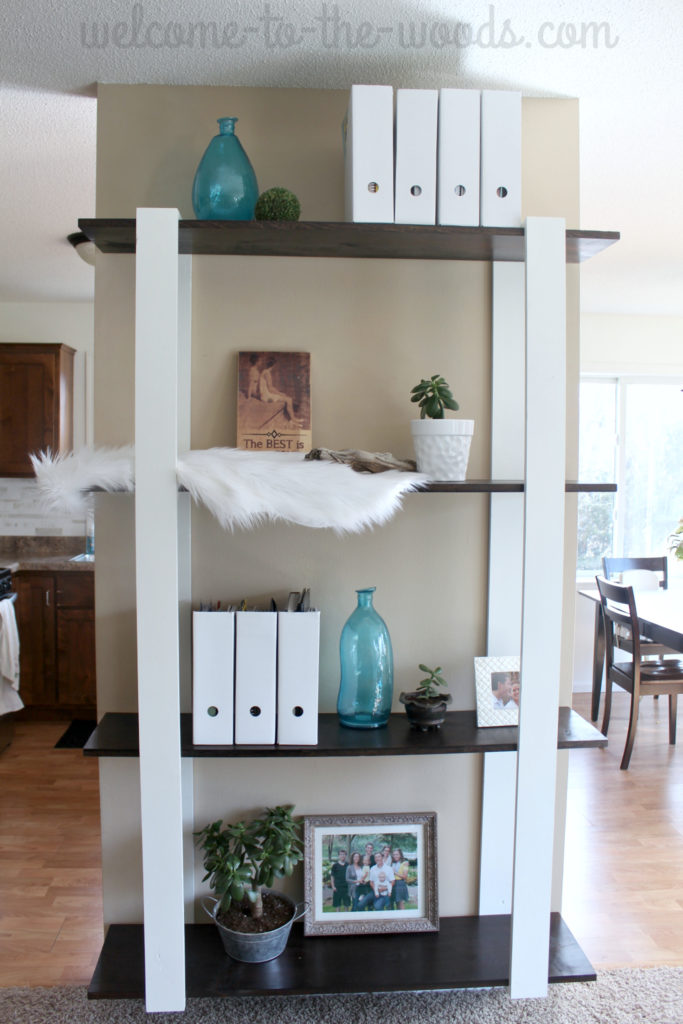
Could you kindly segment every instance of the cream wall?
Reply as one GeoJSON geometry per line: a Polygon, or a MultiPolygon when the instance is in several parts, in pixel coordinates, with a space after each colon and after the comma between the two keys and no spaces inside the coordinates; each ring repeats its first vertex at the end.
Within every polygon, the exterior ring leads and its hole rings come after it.
{"type": "MultiPolygon", "coordinates": [[[[92,443],[93,429],[93,303],[48,302],[40,303],[16,302],[0,302],[0,343],[66,343],[76,350],[74,361],[74,448],[92,443]]],[[[44,515],[36,505],[36,488],[33,479],[3,478],[0,482],[0,535],[55,535],[76,536],[84,534],[84,520],[66,516],[44,515]]],[[[65,259],[78,259],[70,247],[65,247],[65,259]]]]}
{"type": "MultiPolygon", "coordinates": [[[[335,447],[358,447],[410,455],[410,387],[423,375],[442,372],[452,384],[464,415],[477,419],[469,476],[489,476],[491,266],[485,263],[197,257],[193,258],[193,329],[192,446],[231,445],[235,439],[236,353],[241,349],[311,350],[314,444],[335,447]]],[[[201,509],[193,510],[193,598],[260,600],[309,584],[315,604],[322,609],[321,710],[334,711],[338,681],[337,646],[341,627],[354,606],[357,586],[377,585],[376,603],[392,634],[396,666],[395,693],[414,683],[418,660],[444,665],[456,708],[474,707],[473,657],[485,650],[488,507],[486,496],[433,495],[409,496],[402,511],[387,527],[341,541],[327,532],[280,526],[227,534],[201,509]]],[[[343,219],[343,187],[340,128],[348,94],[338,91],[102,86],[99,91],[97,217],[134,216],[136,206],[176,206],[189,218],[192,174],[221,115],[239,115],[238,133],[254,165],[261,189],[278,184],[291,188],[302,200],[302,219],[343,219]]],[[[439,815],[439,849],[443,872],[440,893],[442,914],[472,913],[476,909],[481,758],[465,755],[454,758],[254,761],[198,760],[194,766],[196,823],[251,810],[269,801],[295,802],[298,813],[434,809],[439,815]]],[[[115,496],[101,499],[98,517],[97,628],[99,710],[136,710],[132,500],[115,496]]],[[[102,444],[123,444],[133,437],[133,256],[99,256],[96,292],[96,441],[102,444]]],[[[565,214],[571,227],[578,223],[576,102],[531,100],[524,103],[525,212],[565,214]]],[[[140,914],[139,874],[117,864],[117,852],[136,828],[134,770],[102,763],[106,921],[132,920],[140,914]]],[[[577,274],[570,270],[570,422],[574,425],[578,346],[576,336],[577,274]]]]}

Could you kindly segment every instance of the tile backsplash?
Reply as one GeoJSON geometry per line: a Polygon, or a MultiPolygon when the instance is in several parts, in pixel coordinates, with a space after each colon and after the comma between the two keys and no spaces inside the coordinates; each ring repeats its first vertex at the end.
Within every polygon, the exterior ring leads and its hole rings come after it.
{"type": "Polygon", "coordinates": [[[0,536],[49,536],[82,537],[85,533],[85,522],[83,518],[74,518],[66,515],[47,513],[41,506],[35,480],[28,478],[6,478],[0,478],[0,536]]]}

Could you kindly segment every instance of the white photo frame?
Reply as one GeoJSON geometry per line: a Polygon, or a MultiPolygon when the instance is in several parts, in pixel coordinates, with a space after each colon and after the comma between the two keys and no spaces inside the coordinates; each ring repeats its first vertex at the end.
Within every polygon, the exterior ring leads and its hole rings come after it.
{"type": "Polygon", "coordinates": [[[520,685],[520,658],[516,656],[503,656],[499,657],[479,657],[474,659],[477,708],[477,728],[518,725],[520,685]]]}

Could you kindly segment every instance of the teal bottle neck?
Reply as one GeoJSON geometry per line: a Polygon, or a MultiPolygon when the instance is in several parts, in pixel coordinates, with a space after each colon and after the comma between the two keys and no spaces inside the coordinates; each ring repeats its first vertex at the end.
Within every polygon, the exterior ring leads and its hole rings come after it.
{"type": "Polygon", "coordinates": [[[221,135],[234,135],[235,125],[238,119],[237,117],[226,117],[218,119],[219,130],[221,135]]]}
{"type": "Polygon", "coordinates": [[[356,592],[358,596],[358,607],[372,607],[373,595],[376,589],[375,587],[374,587],[357,590],[356,592]]]}

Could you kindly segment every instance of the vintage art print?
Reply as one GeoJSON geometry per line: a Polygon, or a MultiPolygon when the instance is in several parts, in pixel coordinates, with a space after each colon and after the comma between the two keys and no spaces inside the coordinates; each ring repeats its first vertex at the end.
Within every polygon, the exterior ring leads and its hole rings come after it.
{"type": "Polygon", "coordinates": [[[478,728],[498,726],[518,725],[518,720],[520,697],[520,658],[511,656],[483,657],[474,659],[477,706],[477,724],[478,728]]]}
{"type": "Polygon", "coordinates": [[[436,859],[436,814],[432,812],[311,816],[304,817],[304,851],[305,897],[310,906],[305,919],[305,935],[337,935],[424,931],[435,931],[439,928],[436,859]]]}
{"type": "Polygon", "coordinates": [[[312,446],[310,377],[310,353],[298,352],[268,352],[254,351],[238,353],[237,447],[255,451],[308,452],[312,446]]]}

